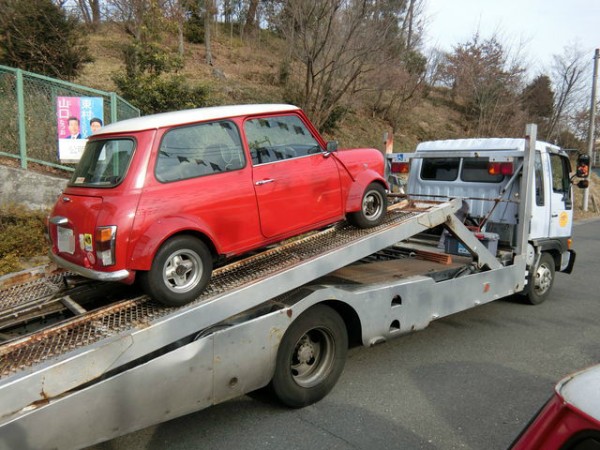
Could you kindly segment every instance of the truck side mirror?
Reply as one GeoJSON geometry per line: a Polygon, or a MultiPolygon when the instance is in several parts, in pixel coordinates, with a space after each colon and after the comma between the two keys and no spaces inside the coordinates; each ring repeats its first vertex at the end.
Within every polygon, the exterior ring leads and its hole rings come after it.
{"type": "Polygon", "coordinates": [[[338,147],[338,142],[336,141],[328,141],[327,144],[326,150],[329,154],[330,153],[337,151],[338,147]]]}
{"type": "Polygon", "coordinates": [[[577,159],[577,163],[576,176],[580,178],[587,178],[589,175],[590,159],[590,155],[580,153],[577,159]]]}

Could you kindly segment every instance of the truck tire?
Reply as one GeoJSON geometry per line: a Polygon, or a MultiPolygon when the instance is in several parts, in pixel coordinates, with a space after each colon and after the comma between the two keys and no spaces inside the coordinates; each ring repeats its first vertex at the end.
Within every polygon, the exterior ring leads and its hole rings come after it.
{"type": "Polygon", "coordinates": [[[349,213],[347,218],[350,223],[359,228],[370,228],[381,224],[385,218],[387,207],[387,198],[385,190],[381,184],[375,182],[368,185],[363,194],[360,211],[349,213]]]}
{"type": "Polygon", "coordinates": [[[279,400],[286,405],[295,408],[307,406],[320,400],[327,395],[334,386],[343,370],[347,354],[348,344],[348,338],[345,324],[341,317],[330,307],[323,305],[316,305],[303,313],[290,325],[281,342],[277,353],[275,373],[271,382],[271,389],[279,400]]]}
{"type": "Polygon", "coordinates": [[[530,273],[528,277],[528,282],[527,293],[523,295],[526,302],[532,305],[537,305],[545,301],[550,292],[554,282],[555,276],[555,265],[554,260],[550,254],[544,251],[541,256],[538,264],[530,273]]]}
{"type": "Polygon", "coordinates": [[[213,262],[211,254],[205,244],[198,239],[191,236],[177,236],[168,240],[160,247],[155,256],[150,271],[140,273],[140,282],[145,293],[153,299],[167,306],[180,306],[188,303],[197,298],[209,282],[212,271],[213,262]]]}

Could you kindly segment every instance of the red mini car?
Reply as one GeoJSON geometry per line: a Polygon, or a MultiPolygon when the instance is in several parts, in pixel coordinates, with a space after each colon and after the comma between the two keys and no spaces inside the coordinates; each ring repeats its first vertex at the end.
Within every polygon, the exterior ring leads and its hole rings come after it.
{"type": "Polygon", "coordinates": [[[196,298],[207,284],[215,261],[243,253],[347,218],[358,227],[370,227],[382,223],[387,206],[383,155],[376,149],[337,150],[334,142],[326,143],[300,109],[290,105],[242,105],[206,108],[153,115],[119,122],[103,128],[88,141],[83,155],[64,193],[59,197],[49,219],[52,258],[58,265],[88,278],[132,283],[137,275],[147,295],[167,305],[182,305],[196,298]]]}
{"type": "Polygon", "coordinates": [[[536,416],[512,445],[510,450],[600,450],[600,364],[572,375],[559,382],[552,397],[536,416]]]}

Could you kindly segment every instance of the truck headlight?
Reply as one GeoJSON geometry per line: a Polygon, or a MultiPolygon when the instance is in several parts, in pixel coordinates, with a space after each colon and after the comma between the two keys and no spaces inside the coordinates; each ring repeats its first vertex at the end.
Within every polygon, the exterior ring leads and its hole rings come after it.
{"type": "Polygon", "coordinates": [[[117,227],[114,226],[97,227],[95,233],[96,254],[98,262],[103,266],[110,266],[116,264],[116,256],[115,252],[117,227]]]}

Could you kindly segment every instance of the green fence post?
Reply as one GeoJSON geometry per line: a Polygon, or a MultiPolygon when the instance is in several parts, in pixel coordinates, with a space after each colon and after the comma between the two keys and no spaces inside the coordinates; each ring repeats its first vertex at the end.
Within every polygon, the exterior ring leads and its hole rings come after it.
{"type": "Polygon", "coordinates": [[[110,94],[111,102],[111,123],[114,123],[118,121],[117,99],[117,95],[115,92],[111,92],[110,94]]]}
{"type": "Polygon", "coordinates": [[[25,116],[24,95],[23,74],[21,69],[17,69],[16,74],[17,107],[18,109],[17,115],[18,123],[19,145],[19,150],[21,162],[21,168],[27,169],[27,160],[25,116]]]}

